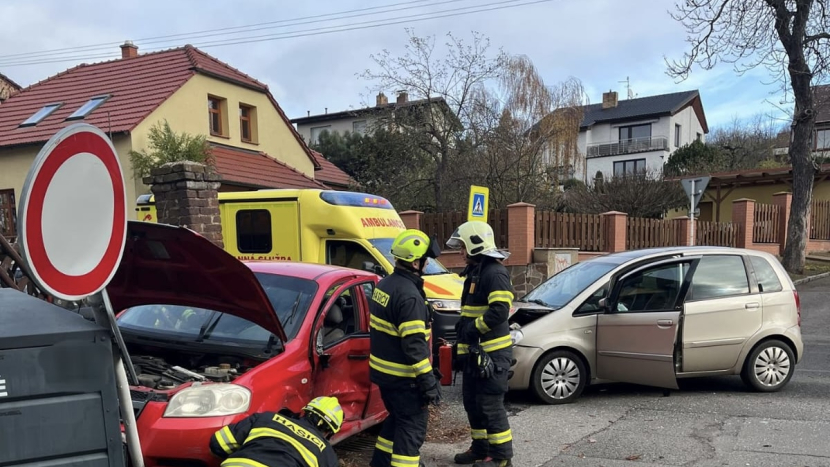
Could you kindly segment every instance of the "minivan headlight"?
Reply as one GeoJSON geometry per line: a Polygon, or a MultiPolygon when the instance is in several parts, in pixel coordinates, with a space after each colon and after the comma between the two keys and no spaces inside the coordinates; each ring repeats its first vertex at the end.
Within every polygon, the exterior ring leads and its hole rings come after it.
{"type": "Polygon", "coordinates": [[[195,385],[176,393],[169,402],[163,416],[169,418],[190,418],[234,415],[247,412],[249,408],[251,399],[251,393],[249,389],[235,384],[217,383],[218,384],[195,385]]]}
{"type": "Polygon", "coordinates": [[[512,340],[512,344],[515,345],[522,341],[524,336],[522,331],[517,329],[511,329],[510,331],[510,335],[512,340]]]}
{"type": "Polygon", "coordinates": [[[428,299],[429,302],[436,311],[459,311],[461,308],[461,301],[453,299],[428,299]]]}

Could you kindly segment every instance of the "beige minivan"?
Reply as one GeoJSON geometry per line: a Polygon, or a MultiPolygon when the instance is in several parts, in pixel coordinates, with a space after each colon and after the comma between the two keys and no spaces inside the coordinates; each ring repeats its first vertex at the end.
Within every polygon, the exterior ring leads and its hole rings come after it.
{"type": "Polygon", "coordinates": [[[541,401],[551,404],[569,403],[577,399],[587,384],[622,382],[677,389],[679,378],[720,375],[739,375],[751,389],[767,392],[778,391],[787,384],[803,354],[799,297],[792,281],[775,256],[759,251],[719,247],[674,247],[628,251],[601,256],[577,263],[555,275],[514,303],[515,310],[510,319],[513,329],[515,365],[511,369],[510,390],[530,389],[541,401]]]}

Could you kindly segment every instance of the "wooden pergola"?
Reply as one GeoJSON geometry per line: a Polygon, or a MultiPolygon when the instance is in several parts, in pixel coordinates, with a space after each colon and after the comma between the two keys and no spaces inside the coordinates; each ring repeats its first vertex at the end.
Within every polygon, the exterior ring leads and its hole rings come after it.
{"type": "MultiPolygon", "coordinates": [[[[786,166],[768,169],[755,169],[708,174],[711,177],[703,198],[713,201],[715,208],[715,220],[720,220],[720,211],[721,203],[736,189],[740,187],[782,184],[792,188],[792,166],[786,166]]],[[[819,165],[813,183],[818,183],[830,179],[830,164],[819,165]]],[[[666,179],[677,181],[688,177],[672,177],[666,179]]]]}

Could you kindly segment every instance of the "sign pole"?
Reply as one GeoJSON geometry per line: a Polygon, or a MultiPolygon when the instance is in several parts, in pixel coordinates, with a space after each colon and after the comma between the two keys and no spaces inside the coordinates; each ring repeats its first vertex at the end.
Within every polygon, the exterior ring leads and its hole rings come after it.
{"type": "Polygon", "coordinates": [[[691,246],[695,246],[695,234],[694,209],[695,181],[694,178],[691,182],[690,208],[690,238],[691,246]]]}

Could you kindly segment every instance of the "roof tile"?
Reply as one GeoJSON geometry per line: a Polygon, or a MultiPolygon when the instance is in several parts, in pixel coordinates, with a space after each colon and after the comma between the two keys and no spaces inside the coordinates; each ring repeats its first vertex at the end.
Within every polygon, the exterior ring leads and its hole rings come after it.
{"type": "Polygon", "coordinates": [[[315,173],[315,177],[321,181],[329,184],[347,187],[355,183],[355,182],[349,175],[339,168],[333,163],[326,159],[324,155],[316,151],[312,150],[312,154],[320,164],[322,168],[315,173]]]}
{"type": "Polygon", "coordinates": [[[238,183],[259,188],[306,188],[329,189],[329,187],[299,172],[287,165],[262,152],[258,152],[222,145],[214,144],[210,145],[217,172],[222,176],[224,181],[232,183],[238,183]]]}

